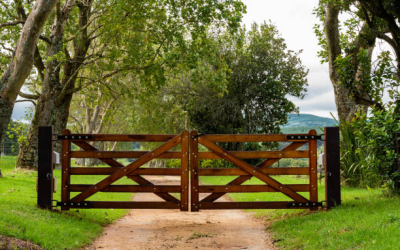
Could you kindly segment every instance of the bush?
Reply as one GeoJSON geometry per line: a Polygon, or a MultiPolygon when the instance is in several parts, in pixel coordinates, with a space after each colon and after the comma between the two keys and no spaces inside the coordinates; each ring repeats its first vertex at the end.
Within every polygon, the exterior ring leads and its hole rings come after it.
{"type": "Polygon", "coordinates": [[[386,109],[380,110],[373,108],[370,117],[363,113],[358,113],[352,123],[355,130],[355,136],[359,143],[359,147],[355,150],[359,158],[361,167],[367,170],[370,178],[378,180],[378,184],[381,185],[389,191],[399,193],[400,189],[398,153],[398,139],[396,142],[397,133],[400,132],[400,115],[395,111],[393,106],[388,106],[386,109]]]}

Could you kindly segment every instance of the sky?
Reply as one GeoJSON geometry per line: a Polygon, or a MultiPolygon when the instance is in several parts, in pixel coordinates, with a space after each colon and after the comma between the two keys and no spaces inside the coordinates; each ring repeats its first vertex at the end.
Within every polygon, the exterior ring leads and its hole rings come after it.
{"type": "MultiPolygon", "coordinates": [[[[302,100],[292,97],[291,100],[299,107],[300,113],[309,114],[332,118],[331,113],[337,118],[337,114],[334,97],[333,88],[329,79],[328,64],[321,65],[317,53],[319,49],[318,42],[313,30],[313,25],[319,22],[312,12],[317,5],[319,0],[282,0],[278,1],[274,0],[242,0],[247,6],[247,13],[244,15],[243,22],[248,29],[253,22],[260,23],[270,21],[275,24],[286,42],[288,49],[296,51],[303,50],[300,56],[303,64],[309,69],[308,80],[308,91],[306,97],[302,100]]],[[[19,119],[24,116],[26,107],[33,105],[27,102],[22,102],[15,105],[12,119],[19,119]]]]}
{"type": "Polygon", "coordinates": [[[317,38],[314,33],[313,28],[318,21],[316,17],[312,14],[313,10],[318,4],[318,0],[282,0],[278,1],[274,0],[242,0],[247,6],[247,14],[244,15],[243,22],[248,29],[253,22],[259,23],[271,21],[277,28],[286,42],[288,49],[296,51],[303,50],[300,56],[303,64],[309,69],[308,80],[308,91],[306,97],[302,100],[295,98],[289,98],[299,107],[300,113],[311,114],[319,116],[332,118],[331,113],[337,117],[333,88],[329,78],[329,71],[328,64],[321,65],[317,53],[319,49],[317,38]]]}

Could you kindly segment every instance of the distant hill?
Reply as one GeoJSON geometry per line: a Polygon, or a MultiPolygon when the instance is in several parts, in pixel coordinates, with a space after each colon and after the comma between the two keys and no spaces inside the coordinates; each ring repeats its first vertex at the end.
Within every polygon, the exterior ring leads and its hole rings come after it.
{"type": "Polygon", "coordinates": [[[288,117],[288,123],[282,127],[321,127],[334,126],[336,123],[334,119],[330,118],[321,117],[309,114],[299,114],[301,115],[293,114],[289,114],[288,117]]]}
{"type": "Polygon", "coordinates": [[[334,119],[322,117],[317,116],[308,114],[299,114],[301,115],[293,114],[289,114],[288,117],[288,123],[281,127],[282,133],[286,134],[287,133],[306,133],[311,129],[315,129],[318,133],[322,132],[319,128],[327,127],[331,126],[335,126],[336,122],[334,119]]]}

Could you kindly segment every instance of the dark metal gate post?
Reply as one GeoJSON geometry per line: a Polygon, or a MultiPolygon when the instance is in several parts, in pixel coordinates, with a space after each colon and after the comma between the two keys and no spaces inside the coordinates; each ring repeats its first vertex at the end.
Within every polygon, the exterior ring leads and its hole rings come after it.
{"type": "Polygon", "coordinates": [[[51,210],[52,206],[53,194],[53,163],[52,159],[53,155],[53,146],[52,135],[53,131],[52,127],[39,127],[38,140],[38,198],[37,203],[40,208],[47,209],[51,210]]]}
{"type": "Polygon", "coordinates": [[[341,198],[340,175],[340,150],[339,127],[325,127],[324,131],[325,135],[325,139],[324,146],[325,150],[324,154],[325,176],[325,184],[326,196],[327,208],[335,207],[341,204],[341,198]]]}

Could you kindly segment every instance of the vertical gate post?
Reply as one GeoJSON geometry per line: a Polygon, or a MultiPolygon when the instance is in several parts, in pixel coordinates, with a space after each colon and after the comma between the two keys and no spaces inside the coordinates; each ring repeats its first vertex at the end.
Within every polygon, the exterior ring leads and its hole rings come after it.
{"type": "Polygon", "coordinates": [[[183,211],[188,211],[188,205],[189,199],[188,201],[189,185],[189,179],[188,181],[189,175],[188,171],[189,165],[189,143],[190,141],[189,136],[189,132],[185,130],[185,131],[182,132],[181,137],[181,154],[182,152],[181,159],[181,199],[180,210],[183,211]]]}
{"type": "MultiPolygon", "coordinates": [[[[71,160],[70,156],[71,148],[71,144],[70,140],[65,139],[63,140],[62,141],[62,151],[61,155],[62,159],[61,164],[62,171],[61,190],[61,201],[64,202],[69,202],[70,200],[70,194],[69,190],[70,182],[70,174],[71,160]]],[[[69,135],[71,134],[70,130],[65,129],[62,133],[62,135],[69,135]]],[[[69,207],[61,206],[61,210],[69,210],[69,207]]]]}
{"type": "Polygon", "coordinates": [[[324,131],[325,137],[324,146],[325,150],[324,154],[325,178],[326,200],[328,209],[337,206],[341,204],[341,198],[340,175],[340,150],[339,127],[325,127],[324,131]]]}
{"type": "MultiPolygon", "coordinates": [[[[317,162],[317,141],[315,140],[309,140],[308,144],[309,148],[309,173],[310,193],[310,202],[313,203],[317,203],[318,201],[318,183],[317,162]]],[[[309,131],[309,135],[315,135],[317,134],[315,130],[313,129],[309,131]]],[[[315,206],[311,206],[310,210],[317,210],[319,209],[315,206]]]]}
{"type": "Polygon", "coordinates": [[[191,210],[192,212],[199,211],[199,191],[198,189],[199,185],[198,170],[198,144],[197,131],[191,131],[190,136],[191,143],[190,144],[190,164],[191,172],[190,170],[191,181],[190,185],[191,195],[191,210]]]}
{"type": "Polygon", "coordinates": [[[52,127],[39,127],[38,136],[38,193],[37,204],[40,208],[47,209],[51,210],[52,206],[53,194],[53,147],[52,134],[53,130],[52,127]]]}

